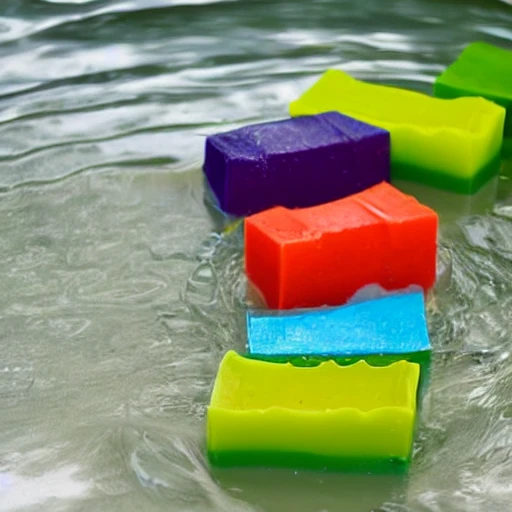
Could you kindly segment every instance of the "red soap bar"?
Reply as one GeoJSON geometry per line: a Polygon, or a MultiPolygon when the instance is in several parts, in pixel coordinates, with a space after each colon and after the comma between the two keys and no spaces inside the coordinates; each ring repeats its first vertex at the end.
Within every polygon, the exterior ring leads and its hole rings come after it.
{"type": "Polygon", "coordinates": [[[435,283],[438,216],[435,212],[387,183],[383,182],[364,191],[339,200],[308,208],[290,210],[283,207],[276,207],[245,218],[245,262],[248,279],[259,292],[269,308],[284,309],[342,305],[365,285],[377,284],[389,291],[402,289],[412,285],[418,285],[427,292],[435,283]]]}

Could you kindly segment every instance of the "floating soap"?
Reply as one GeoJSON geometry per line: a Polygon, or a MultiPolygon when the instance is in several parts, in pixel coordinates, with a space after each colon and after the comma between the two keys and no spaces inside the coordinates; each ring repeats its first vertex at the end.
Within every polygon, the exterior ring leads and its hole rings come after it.
{"type": "Polygon", "coordinates": [[[475,42],[467,45],[456,61],[449,66],[436,80],[434,86],[434,96],[441,98],[455,98],[467,96],[480,96],[496,103],[506,109],[505,132],[506,136],[512,136],[512,51],[503,49],[484,42],[475,42]]]}
{"type": "Polygon", "coordinates": [[[308,90],[289,106],[292,116],[314,114],[334,110],[387,130],[391,133],[391,181],[398,179],[418,182],[459,193],[473,194],[492,177],[498,175],[505,114],[504,108],[482,98],[438,99],[417,92],[359,81],[341,71],[329,70],[308,90]]]}
{"type": "Polygon", "coordinates": [[[419,365],[404,361],[383,367],[373,367],[362,361],[349,366],[340,366],[331,360],[314,367],[300,367],[248,359],[229,350],[220,365],[207,414],[207,445],[209,460],[214,466],[274,466],[329,470],[379,471],[405,469],[410,459],[414,432],[419,365]]]}
{"type": "Polygon", "coordinates": [[[248,126],[230,132],[209,136],[206,141],[205,156],[203,170],[222,211],[231,215],[244,216],[278,205],[294,208],[316,205],[350,195],[382,181],[390,181],[389,132],[334,112],[330,112],[316,116],[307,116],[248,126]]]}
{"type": "Polygon", "coordinates": [[[366,285],[378,285],[386,290],[401,290],[416,284],[425,292],[433,286],[436,275],[437,213],[387,183],[383,183],[346,198],[313,207],[293,210],[276,207],[245,218],[245,263],[247,275],[252,287],[258,292],[266,306],[271,309],[305,308],[342,305],[366,285]]]}
{"type": "Polygon", "coordinates": [[[250,354],[256,357],[297,359],[299,365],[302,356],[322,356],[342,360],[351,356],[368,355],[385,356],[384,364],[403,358],[406,353],[409,360],[416,358],[416,363],[428,359],[431,349],[427,327],[424,297],[422,292],[416,291],[385,296],[375,299],[343,306],[323,308],[285,310],[250,309],[246,312],[248,344],[250,354]]]}

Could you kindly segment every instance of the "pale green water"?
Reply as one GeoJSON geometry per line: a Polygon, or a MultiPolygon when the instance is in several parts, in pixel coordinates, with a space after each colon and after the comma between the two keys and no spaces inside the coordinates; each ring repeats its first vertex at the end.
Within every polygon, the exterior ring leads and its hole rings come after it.
{"type": "Polygon", "coordinates": [[[226,348],[244,348],[243,312],[245,292],[240,231],[223,237],[215,234],[219,227],[204,204],[201,169],[204,135],[246,123],[286,116],[287,105],[328,66],[341,67],[359,77],[430,91],[433,78],[467,42],[481,38],[512,49],[512,7],[498,1],[392,0],[257,1],[143,0],[122,1],[2,0],[0,7],[0,484],[0,511],[77,511],[408,512],[509,512],[512,508],[512,359],[510,355],[512,312],[512,162],[485,198],[461,203],[437,193],[431,200],[443,206],[441,268],[443,272],[429,319],[436,356],[409,479],[313,474],[278,471],[234,471],[211,474],[204,460],[204,414],[218,362],[226,348]]]}

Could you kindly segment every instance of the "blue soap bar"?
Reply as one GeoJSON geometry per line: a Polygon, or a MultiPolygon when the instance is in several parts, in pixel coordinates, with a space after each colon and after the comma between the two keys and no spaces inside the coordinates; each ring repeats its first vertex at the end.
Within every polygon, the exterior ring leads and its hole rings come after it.
{"type": "Polygon", "coordinates": [[[250,355],[256,357],[308,356],[313,355],[319,356],[346,357],[358,355],[389,355],[430,351],[431,347],[427,327],[424,299],[422,291],[387,296],[372,300],[343,306],[317,309],[276,311],[260,310],[248,310],[247,315],[247,328],[249,351],[250,355]]]}

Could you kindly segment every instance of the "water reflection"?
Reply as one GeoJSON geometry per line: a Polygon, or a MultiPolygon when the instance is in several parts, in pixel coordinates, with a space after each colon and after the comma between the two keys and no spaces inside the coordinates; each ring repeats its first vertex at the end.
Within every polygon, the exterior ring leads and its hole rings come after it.
{"type": "Polygon", "coordinates": [[[92,482],[84,480],[79,477],[84,468],[70,465],[35,476],[12,474],[0,474],[0,512],[8,512],[23,509],[37,505],[42,505],[51,500],[75,500],[79,501],[87,496],[92,490],[93,486],[92,482]]]}
{"type": "Polygon", "coordinates": [[[394,475],[345,475],[321,473],[296,472],[276,469],[270,470],[218,470],[213,471],[213,476],[222,487],[228,490],[230,494],[269,512],[278,512],[293,510],[297,512],[324,511],[336,511],[342,508],[354,512],[366,512],[376,509],[386,502],[394,502],[405,494],[407,483],[406,477],[394,475]]]}
{"type": "Polygon", "coordinates": [[[393,182],[394,185],[405,193],[416,197],[419,201],[435,210],[438,214],[442,223],[445,224],[456,221],[458,218],[470,215],[484,214],[491,211],[494,206],[497,195],[499,177],[495,177],[487,183],[478,191],[472,195],[458,194],[442,190],[411,182],[399,181],[393,182]]]}

